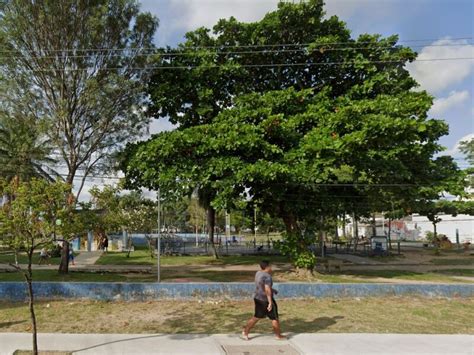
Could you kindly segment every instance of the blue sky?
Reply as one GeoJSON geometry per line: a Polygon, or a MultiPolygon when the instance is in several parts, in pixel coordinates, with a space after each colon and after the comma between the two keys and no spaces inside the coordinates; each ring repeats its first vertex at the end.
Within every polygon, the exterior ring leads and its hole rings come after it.
{"type": "MultiPolygon", "coordinates": [[[[383,35],[399,34],[401,41],[406,40],[430,39],[431,44],[446,44],[450,46],[424,47],[413,48],[420,54],[420,58],[474,57],[474,1],[470,0],[326,0],[326,11],[328,15],[337,15],[348,24],[354,36],[364,33],[379,33],[383,35]],[[462,37],[472,37],[465,40],[453,40],[462,37]]],[[[435,96],[435,104],[431,112],[433,117],[446,119],[450,126],[450,134],[441,140],[451,154],[460,157],[456,147],[459,140],[474,136],[474,59],[463,61],[425,62],[416,63],[408,68],[423,87],[435,96]]],[[[181,41],[185,32],[201,26],[211,27],[218,19],[233,16],[242,21],[254,21],[262,18],[266,12],[276,9],[278,0],[140,0],[143,11],[149,11],[160,19],[160,26],[156,35],[156,45],[175,45],[181,41]]],[[[170,124],[163,120],[153,123],[152,132],[171,128],[170,124]]]]}

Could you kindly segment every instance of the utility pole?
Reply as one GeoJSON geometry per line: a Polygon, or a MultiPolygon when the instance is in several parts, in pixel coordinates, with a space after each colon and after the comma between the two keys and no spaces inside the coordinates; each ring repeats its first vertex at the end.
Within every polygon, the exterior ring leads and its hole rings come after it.
{"type": "Polygon", "coordinates": [[[158,227],[157,242],[157,282],[160,283],[161,281],[160,267],[161,247],[161,197],[160,188],[158,188],[157,196],[158,202],[158,210],[157,223],[158,227]]]}

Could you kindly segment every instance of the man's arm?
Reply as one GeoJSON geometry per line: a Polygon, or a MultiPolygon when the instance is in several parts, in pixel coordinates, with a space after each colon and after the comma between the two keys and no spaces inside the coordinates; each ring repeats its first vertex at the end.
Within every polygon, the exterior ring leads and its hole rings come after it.
{"type": "Polygon", "coordinates": [[[267,297],[268,305],[267,310],[270,312],[272,309],[272,289],[270,285],[265,285],[265,293],[267,297]]]}

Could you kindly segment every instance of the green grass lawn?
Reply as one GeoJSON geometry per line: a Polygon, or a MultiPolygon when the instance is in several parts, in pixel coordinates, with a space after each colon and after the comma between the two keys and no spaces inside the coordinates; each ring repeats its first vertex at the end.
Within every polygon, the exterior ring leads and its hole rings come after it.
{"type": "MultiPolygon", "coordinates": [[[[6,254],[2,253],[1,255],[0,253],[0,263],[7,264],[16,262],[15,261],[15,259],[14,254],[10,253],[6,254]]],[[[18,260],[19,264],[27,264],[28,262],[28,258],[26,254],[21,252],[18,256],[18,260]]],[[[60,257],[54,258],[53,259],[52,257],[48,259],[46,264],[59,265],[60,261],[60,257]]],[[[39,262],[39,252],[33,255],[33,261],[32,259],[33,264],[38,264],[39,262]]]]}
{"type": "Polygon", "coordinates": [[[368,280],[376,278],[405,280],[416,281],[441,282],[464,282],[451,276],[473,276],[471,275],[466,275],[463,270],[455,269],[450,274],[443,272],[447,270],[438,270],[431,272],[424,272],[426,273],[402,270],[370,270],[348,271],[337,273],[339,275],[350,275],[359,279],[368,279],[368,280]]]}
{"type": "MultiPolygon", "coordinates": [[[[412,297],[364,297],[360,298],[338,298],[282,299],[278,300],[283,332],[308,333],[326,332],[335,333],[383,333],[472,334],[474,330],[474,319],[471,312],[474,307],[474,299],[455,298],[451,299],[412,297]]],[[[60,301],[36,302],[36,309],[39,332],[62,333],[197,333],[205,334],[228,333],[239,333],[246,320],[253,314],[253,302],[249,300],[242,301],[218,300],[190,301],[169,300],[141,302],[111,302],[66,300],[60,301]]],[[[28,303],[0,302],[0,332],[25,332],[30,331],[28,303]]],[[[271,325],[269,321],[261,321],[255,329],[254,333],[271,333],[271,325]]]]}
{"type": "Polygon", "coordinates": [[[430,262],[436,265],[474,265],[474,256],[470,257],[462,258],[437,258],[430,260],[430,262]]]}
{"type": "MultiPolygon", "coordinates": [[[[101,274],[99,273],[75,272],[70,272],[66,275],[60,274],[55,270],[35,270],[33,273],[33,280],[37,282],[51,281],[54,282],[119,282],[134,281],[141,282],[152,281],[151,275],[143,275],[143,278],[129,278],[125,275],[120,274],[106,273],[101,274]]],[[[0,273],[0,282],[24,281],[22,274],[18,272],[6,272],[0,273]]],[[[155,280],[156,276],[152,279],[155,280]]]]}
{"type": "Polygon", "coordinates": [[[444,270],[438,270],[436,271],[437,273],[450,275],[461,276],[474,277],[474,270],[472,269],[446,269],[444,270]]]}
{"type": "MultiPolygon", "coordinates": [[[[162,256],[160,259],[161,265],[216,265],[249,265],[258,264],[259,261],[263,259],[268,259],[275,263],[285,263],[289,262],[288,258],[283,256],[260,256],[223,256],[217,260],[210,256],[162,256]]],[[[156,265],[156,258],[151,258],[148,250],[142,250],[138,249],[130,253],[130,257],[127,258],[127,252],[111,252],[104,254],[97,260],[96,264],[101,265],[156,265]]]]}
{"type": "MultiPolygon", "coordinates": [[[[399,280],[399,282],[408,281],[415,281],[449,283],[467,283],[472,281],[458,278],[455,276],[474,276],[473,270],[465,269],[450,269],[448,270],[439,270],[427,273],[419,273],[410,271],[398,270],[348,271],[333,272],[326,274],[316,273],[312,276],[299,276],[293,272],[276,272],[274,279],[278,282],[305,282],[350,283],[377,282],[399,280]]],[[[230,282],[253,282],[255,270],[241,270],[237,271],[227,270],[208,270],[200,268],[165,266],[162,270],[161,277],[163,281],[230,282]]],[[[67,275],[60,274],[55,270],[35,270],[33,275],[34,281],[73,282],[156,282],[156,274],[138,273],[100,273],[72,271],[67,275]]],[[[0,276],[0,282],[23,281],[22,274],[15,272],[2,272],[0,276]]]]}

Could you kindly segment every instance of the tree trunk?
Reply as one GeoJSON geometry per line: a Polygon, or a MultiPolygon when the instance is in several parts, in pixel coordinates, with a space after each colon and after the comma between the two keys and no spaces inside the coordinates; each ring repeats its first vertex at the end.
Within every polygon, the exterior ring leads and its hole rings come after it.
{"type": "Polygon", "coordinates": [[[294,233],[298,232],[298,228],[296,220],[293,215],[287,214],[283,214],[282,218],[286,228],[287,233],[294,233]]]}
{"type": "Polygon", "coordinates": [[[389,249],[392,250],[391,232],[391,225],[392,219],[390,216],[388,223],[388,237],[389,249]]]}
{"type": "Polygon", "coordinates": [[[131,232],[130,234],[127,230],[127,236],[128,238],[127,243],[127,247],[128,249],[126,257],[129,258],[130,256],[131,251],[132,247],[132,241],[131,232]]]}
{"type": "Polygon", "coordinates": [[[58,272],[62,274],[66,274],[68,273],[69,253],[69,243],[65,240],[64,239],[61,251],[61,259],[58,272]]]}
{"type": "Polygon", "coordinates": [[[212,252],[215,259],[219,258],[214,240],[215,219],[215,211],[213,207],[209,206],[207,210],[207,220],[208,234],[209,240],[211,244],[212,252]]]}
{"type": "Polygon", "coordinates": [[[28,252],[28,268],[26,273],[24,274],[27,284],[29,299],[29,307],[32,330],[33,354],[34,355],[38,355],[37,333],[37,329],[36,318],[34,307],[34,296],[32,282],[32,257],[33,251],[28,252]]]}
{"type": "Polygon", "coordinates": [[[324,216],[321,216],[320,234],[320,239],[321,257],[323,258],[325,257],[324,242],[324,233],[323,229],[324,223],[324,216]]]}
{"type": "Polygon", "coordinates": [[[302,250],[306,250],[308,246],[305,243],[300,236],[300,231],[298,226],[297,219],[291,214],[283,214],[281,217],[285,225],[286,230],[287,234],[292,235],[297,235],[298,237],[299,242],[297,243],[299,248],[302,250]]]}
{"type": "Polygon", "coordinates": [[[346,214],[344,211],[343,218],[343,228],[342,232],[343,236],[343,239],[346,240],[346,214]]]}
{"type": "Polygon", "coordinates": [[[359,239],[358,226],[358,220],[356,215],[354,212],[353,217],[353,225],[354,231],[353,235],[354,241],[354,252],[358,251],[357,250],[358,243],[359,239]]]}
{"type": "Polygon", "coordinates": [[[377,234],[376,229],[376,215],[374,211],[372,218],[372,228],[373,236],[374,238],[377,234]]]}

